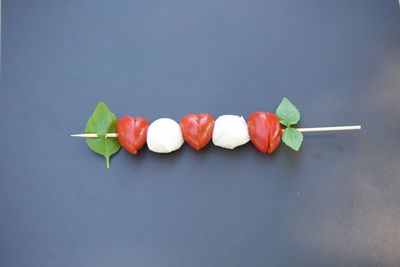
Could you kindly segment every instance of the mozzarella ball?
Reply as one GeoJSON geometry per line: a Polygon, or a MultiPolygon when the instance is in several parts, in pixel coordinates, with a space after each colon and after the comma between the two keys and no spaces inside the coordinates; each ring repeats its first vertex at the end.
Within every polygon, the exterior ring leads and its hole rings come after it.
{"type": "Polygon", "coordinates": [[[176,150],[180,148],[184,142],[179,124],[173,120],[169,118],[160,118],[151,123],[149,127],[147,133],[147,144],[149,149],[154,152],[159,153],[169,153],[176,150]]]}
{"type": "Polygon", "coordinates": [[[218,117],[215,123],[214,127],[212,140],[214,145],[228,149],[232,149],[236,147],[247,143],[250,139],[246,122],[242,116],[230,115],[223,115],[218,117]]]}

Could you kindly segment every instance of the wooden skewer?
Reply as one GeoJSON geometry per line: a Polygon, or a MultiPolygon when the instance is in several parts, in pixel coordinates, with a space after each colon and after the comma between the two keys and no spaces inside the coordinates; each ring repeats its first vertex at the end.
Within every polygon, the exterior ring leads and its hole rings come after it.
{"type": "Polygon", "coordinates": [[[336,131],[342,131],[357,130],[361,130],[361,125],[357,125],[353,126],[343,126],[325,127],[306,128],[296,128],[301,132],[317,132],[336,131]]]}
{"type": "MultiPolygon", "coordinates": [[[[72,134],[69,136],[74,137],[92,138],[96,138],[99,136],[95,133],[88,133],[86,134],[72,134]]],[[[117,133],[107,133],[106,136],[106,138],[115,138],[117,137],[117,133]]]]}
{"type": "MultiPolygon", "coordinates": [[[[298,130],[305,133],[308,132],[320,132],[339,131],[360,130],[361,130],[361,125],[355,125],[353,126],[344,126],[324,127],[303,128],[295,128],[298,130]]],[[[73,134],[69,135],[72,137],[91,138],[96,138],[99,136],[95,133],[88,133],[84,134],[73,134]]],[[[117,133],[107,133],[105,138],[115,138],[117,137],[117,133]]]]}

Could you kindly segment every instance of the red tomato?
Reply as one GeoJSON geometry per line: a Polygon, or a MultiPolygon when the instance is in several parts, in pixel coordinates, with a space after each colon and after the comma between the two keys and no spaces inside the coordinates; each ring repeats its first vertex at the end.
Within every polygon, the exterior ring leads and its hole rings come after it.
{"type": "Polygon", "coordinates": [[[116,124],[116,131],[118,135],[118,140],[125,149],[132,154],[136,154],[138,150],[142,148],[146,142],[147,129],[149,124],[147,120],[143,118],[139,117],[124,116],[124,117],[118,120],[116,124]]]}
{"type": "Polygon", "coordinates": [[[214,119],[212,115],[208,114],[189,114],[181,119],[180,124],[181,129],[183,137],[190,146],[196,150],[199,150],[206,146],[211,140],[214,126],[214,119]]]}
{"type": "Polygon", "coordinates": [[[282,131],[281,126],[279,122],[279,118],[275,114],[267,112],[255,112],[250,115],[248,122],[248,128],[251,141],[255,145],[257,149],[264,153],[268,153],[270,154],[276,150],[279,144],[282,135],[282,131]]]}

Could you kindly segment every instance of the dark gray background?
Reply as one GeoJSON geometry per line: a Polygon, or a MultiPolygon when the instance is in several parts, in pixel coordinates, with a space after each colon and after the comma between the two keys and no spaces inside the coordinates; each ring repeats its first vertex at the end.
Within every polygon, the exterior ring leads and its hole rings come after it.
{"type": "Polygon", "coordinates": [[[400,67],[400,21],[398,1],[364,0],[324,1],[183,0],[103,1],[96,0],[41,1],[4,0],[2,13],[2,73],[0,105],[2,152],[0,156],[0,266],[325,266],[395,266],[400,264],[400,161],[399,157],[400,67]],[[68,134],[81,132],[98,101],[103,101],[119,116],[127,114],[143,116],[151,120],[166,116],[178,120],[187,113],[240,114],[246,117],[254,110],[274,111],[283,96],[289,97],[302,112],[301,127],[362,124],[364,131],[332,134],[307,134],[301,152],[295,153],[283,145],[271,156],[260,154],[250,143],[232,152],[211,146],[198,153],[186,145],[180,151],[167,155],[154,154],[145,149],[134,157],[123,151],[112,158],[110,171],[106,171],[104,159],[89,150],[83,139],[71,139],[68,134]]]}

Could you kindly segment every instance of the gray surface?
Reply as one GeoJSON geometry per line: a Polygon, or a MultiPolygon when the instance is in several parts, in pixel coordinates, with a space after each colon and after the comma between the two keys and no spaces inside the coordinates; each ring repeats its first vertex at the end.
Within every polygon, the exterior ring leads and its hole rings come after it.
{"type": "Polygon", "coordinates": [[[395,266],[400,264],[399,122],[400,98],[400,19],[397,1],[243,1],[204,0],[200,1],[100,1],[96,0],[42,1],[4,0],[3,7],[2,85],[0,99],[2,150],[0,157],[0,266],[345,266],[395,266]],[[179,119],[189,112],[209,112],[217,116],[223,114],[249,114],[256,110],[273,111],[283,96],[288,96],[302,111],[301,127],[362,123],[363,132],[307,135],[300,153],[293,152],[283,146],[272,156],[263,155],[249,144],[234,151],[228,151],[211,146],[198,153],[187,147],[169,155],[157,155],[145,149],[136,158],[122,151],[112,159],[110,172],[106,170],[104,160],[90,151],[83,140],[71,139],[68,134],[83,131],[86,121],[98,101],[105,101],[118,116],[129,114],[143,116],[151,120],[164,116],[179,119]]]}

